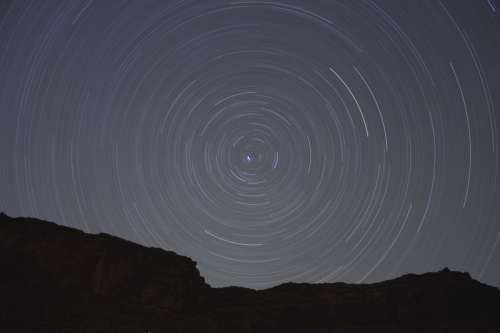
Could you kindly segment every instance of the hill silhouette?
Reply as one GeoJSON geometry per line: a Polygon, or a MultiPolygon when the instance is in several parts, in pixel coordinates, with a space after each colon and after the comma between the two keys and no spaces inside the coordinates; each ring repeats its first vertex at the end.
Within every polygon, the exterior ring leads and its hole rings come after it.
{"type": "Polygon", "coordinates": [[[410,274],[391,280],[372,284],[350,284],[342,283],[320,284],[288,283],[264,290],[254,290],[240,287],[212,288],[205,281],[190,258],[157,248],[147,248],[107,234],[87,234],[78,230],[31,218],[12,218],[0,213],[0,331],[9,332],[263,332],[500,332],[500,290],[474,280],[466,273],[445,270],[420,275],[410,274]]]}

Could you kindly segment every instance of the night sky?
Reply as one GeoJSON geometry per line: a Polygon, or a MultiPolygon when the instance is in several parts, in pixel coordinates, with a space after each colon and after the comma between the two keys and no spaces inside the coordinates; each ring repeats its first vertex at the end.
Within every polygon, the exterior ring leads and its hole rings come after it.
{"type": "Polygon", "coordinates": [[[492,0],[403,1],[399,0],[263,1],[200,1],[1,0],[0,9],[0,209],[10,215],[35,217],[93,232],[105,232],[149,246],[162,247],[193,258],[205,279],[213,286],[235,285],[262,288],[289,281],[326,282],[370,282],[447,267],[470,272],[474,278],[500,287],[500,4],[492,0]]]}

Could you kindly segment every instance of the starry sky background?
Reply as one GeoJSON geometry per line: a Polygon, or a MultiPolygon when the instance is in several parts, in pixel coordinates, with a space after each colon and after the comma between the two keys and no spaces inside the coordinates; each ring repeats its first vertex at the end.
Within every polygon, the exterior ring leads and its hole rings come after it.
{"type": "Polygon", "coordinates": [[[0,8],[0,209],[13,216],[32,216],[92,232],[105,232],[146,245],[170,249],[194,259],[206,281],[215,286],[238,285],[260,289],[288,281],[329,282],[374,282],[407,273],[451,268],[470,272],[474,278],[500,287],[500,182],[499,178],[500,76],[500,5],[493,0],[435,0],[231,1],[207,0],[192,1],[2,0],[0,8]]]}

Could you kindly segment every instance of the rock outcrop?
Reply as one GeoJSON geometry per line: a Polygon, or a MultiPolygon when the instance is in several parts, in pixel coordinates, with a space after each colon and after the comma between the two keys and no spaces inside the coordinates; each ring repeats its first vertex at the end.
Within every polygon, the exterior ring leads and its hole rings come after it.
{"type": "Polygon", "coordinates": [[[206,284],[196,267],[196,263],[189,258],[156,248],[148,248],[105,234],[89,235],[78,230],[34,219],[12,218],[0,213],[0,263],[2,270],[0,277],[0,332],[265,332],[500,332],[500,290],[477,282],[466,273],[454,272],[447,270],[419,275],[409,274],[393,280],[378,283],[361,285],[340,283],[326,284],[302,284],[290,283],[259,291],[239,287],[212,288],[206,284]]]}

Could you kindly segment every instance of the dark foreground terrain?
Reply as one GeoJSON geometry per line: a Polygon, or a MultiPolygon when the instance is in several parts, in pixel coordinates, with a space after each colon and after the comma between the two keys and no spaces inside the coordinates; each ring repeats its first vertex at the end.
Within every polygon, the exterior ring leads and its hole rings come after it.
{"type": "Polygon", "coordinates": [[[0,332],[155,332],[386,332],[500,332],[500,290],[474,281],[467,273],[453,272],[448,270],[420,275],[406,275],[393,280],[373,284],[359,285],[339,283],[327,284],[286,284],[260,291],[233,287],[216,289],[207,285],[191,259],[161,249],[147,248],[106,234],[90,235],[77,230],[34,219],[12,218],[0,213],[0,332]]]}

